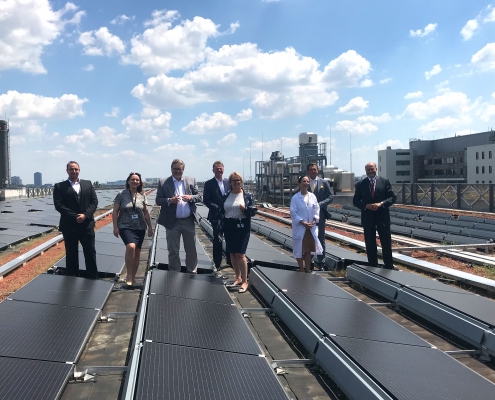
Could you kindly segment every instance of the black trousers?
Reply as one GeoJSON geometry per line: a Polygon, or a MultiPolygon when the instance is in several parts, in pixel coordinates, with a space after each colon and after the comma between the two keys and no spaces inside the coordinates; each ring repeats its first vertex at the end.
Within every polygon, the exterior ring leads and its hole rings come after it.
{"type": "Polygon", "coordinates": [[[373,224],[369,223],[363,225],[366,249],[368,261],[373,267],[378,267],[377,247],[376,240],[376,232],[378,232],[381,244],[384,264],[386,269],[393,269],[392,248],[390,225],[384,223],[376,219],[373,224]]]}
{"type": "Polygon", "coordinates": [[[86,268],[87,276],[93,278],[97,277],[98,273],[96,261],[95,240],[95,235],[94,228],[82,229],[75,231],[68,231],[62,232],[66,251],[66,275],[77,276],[79,272],[78,241],[82,245],[86,268]]]}
{"type": "Polygon", "coordinates": [[[321,255],[317,255],[317,258],[319,266],[321,266],[324,264],[326,247],[325,245],[326,241],[325,236],[325,226],[326,218],[324,214],[320,213],[320,218],[318,224],[318,238],[322,247],[322,253],[321,255]]]}
{"type": "MultiPolygon", "coordinates": [[[[216,227],[214,223],[212,223],[213,231],[213,239],[212,243],[213,247],[213,260],[214,264],[217,269],[220,267],[223,255],[222,242],[218,237],[219,234],[223,232],[217,227],[216,227]]],[[[231,265],[230,264],[230,257],[229,253],[226,253],[226,258],[227,264],[231,265]]]]}

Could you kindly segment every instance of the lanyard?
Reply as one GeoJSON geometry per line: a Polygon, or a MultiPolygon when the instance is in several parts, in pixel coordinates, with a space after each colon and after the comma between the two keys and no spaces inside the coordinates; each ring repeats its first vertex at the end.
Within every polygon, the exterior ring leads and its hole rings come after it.
{"type": "Polygon", "coordinates": [[[134,196],[130,190],[129,191],[129,192],[131,196],[131,200],[133,207],[133,212],[137,211],[136,210],[137,194],[137,192],[135,196],[134,196]]]}

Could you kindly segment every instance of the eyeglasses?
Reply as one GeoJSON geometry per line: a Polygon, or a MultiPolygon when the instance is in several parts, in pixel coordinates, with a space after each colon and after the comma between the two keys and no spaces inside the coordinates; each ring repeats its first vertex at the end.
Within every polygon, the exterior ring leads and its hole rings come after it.
{"type": "Polygon", "coordinates": [[[237,183],[242,181],[239,179],[232,179],[231,182],[237,183]]]}
{"type": "Polygon", "coordinates": [[[177,171],[181,171],[184,169],[182,168],[172,168],[172,170],[177,171]]]}

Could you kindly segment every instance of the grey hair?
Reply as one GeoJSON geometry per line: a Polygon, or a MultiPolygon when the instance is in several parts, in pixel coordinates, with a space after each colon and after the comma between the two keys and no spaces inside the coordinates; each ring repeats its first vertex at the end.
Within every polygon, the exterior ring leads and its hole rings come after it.
{"type": "Polygon", "coordinates": [[[182,165],[183,169],[185,169],[185,164],[183,160],[179,159],[174,159],[171,164],[171,168],[172,168],[174,164],[178,163],[182,165]]]}

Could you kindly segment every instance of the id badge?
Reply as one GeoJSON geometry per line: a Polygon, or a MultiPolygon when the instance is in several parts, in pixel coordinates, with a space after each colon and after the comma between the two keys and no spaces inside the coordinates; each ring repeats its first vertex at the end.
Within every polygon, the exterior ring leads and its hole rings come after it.
{"type": "Polygon", "coordinates": [[[238,223],[237,226],[237,228],[244,228],[244,224],[240,223],[238,223]]]}
{"type": "Polygon", "coordinates": [[[138,219],[138,214],[132,214],[131,217],[133,219],[138,219]]]}

